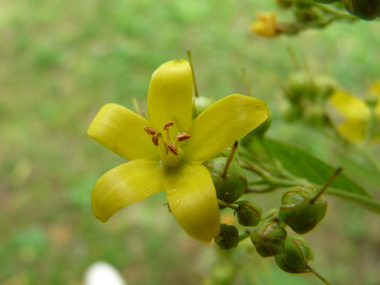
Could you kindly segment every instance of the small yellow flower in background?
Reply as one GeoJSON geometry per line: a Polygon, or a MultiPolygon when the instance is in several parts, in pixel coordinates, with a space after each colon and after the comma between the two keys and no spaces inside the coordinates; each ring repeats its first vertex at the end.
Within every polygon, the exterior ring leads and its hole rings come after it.
{"type": "Polygon", "coordinates": [[[267,12],[265,13],[258,13],[258,21],[255,22],[251,24],[251,29],[253,33],[263,36],[269,37],[273,37],[278,36],[279,32],[277,28],[276,13],[274,12],[267,12]]]}
{"type": "Polygon", "coordinates": [[[204,111],[193,122],[192,115],[192,75],[189,63],[185,60],[166,62],[153,73],[148,94],[148,107],[149,121],[129,110],[117,104],[108,104],[102,107],[88,129],[88,135],[117,154],[130,161],[117,167],[104,174],[95,184],[92,194],[92,207],[95,216],[105,223],[117,210],[148,197],[164,189],[172,212],[179,223],[186,232],[195,239],[207,243],[219,234],[219,210],[215,190],[211,176],[203,163],[216,155],[243,137],[266,120],[269,112],[265,102],[251,97],[235,94],[219,100],[204,111]]]}
{"type": "MultiPolygon", "coordinates": [[[[344,91],[338,90],[333,93],[329,99],[329,101],[332,105],[343,117],[344,121],[338,124],[337,127],[338,131],[345,137],[351,140],[356,141],[362,141],[365,139],[366,135],[367,126],[371,116],[371,110],[367,103],[361,98],[353,95],[344,91]]],[[[374,109],[375,114],[376,118],[380,118],[380,80],[378,80],[370,87],[369,92],[372,95],[377,97],[378,101],[374,109]]]]}

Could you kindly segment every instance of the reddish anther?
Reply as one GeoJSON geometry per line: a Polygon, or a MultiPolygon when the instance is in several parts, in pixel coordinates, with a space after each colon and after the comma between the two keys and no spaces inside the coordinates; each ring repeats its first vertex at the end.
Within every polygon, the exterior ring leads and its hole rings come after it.
{"type": "Polygon", "coordinates": [[[169,122],[163,125],[163,127],[164,130],[166,130],[171,126],[175,124],[173,122],[169,122]]]}
{"type": "Polygon", "coordinates": [[[148,133],[146,134],[153,135],[154,135],[158,132],[153,128],[148,126],[144,126],[143,129],[148,133]]]}
{"type": "Polygon", "coordinates": [[[153,142],[155,146],[159,146],[159,139],[157,135],[153,135],[152,138],[152,142],[153,142]]]}
{"type": "Polygon", "coordinates": [[[173,143],[169,143],[167,147],[169,151],[175,155],[178,155],[177,148],[173,143]]]}
{"type": "Polygon", "coordinates": [[[191,136],[191,135],[186,134],[188,133],[184,133],[182,134],[178,133],[178,135],[176,137],[180,143],[181,142],[186,140],[192,137],[191,136]]]}

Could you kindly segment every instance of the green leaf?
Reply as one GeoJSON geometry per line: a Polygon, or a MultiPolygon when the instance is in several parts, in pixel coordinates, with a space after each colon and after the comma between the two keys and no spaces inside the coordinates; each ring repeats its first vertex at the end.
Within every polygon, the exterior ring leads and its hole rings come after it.
{"type": "MultiPolygon", "coordinates": [[[[265,139],[265,143],[268,149],[275,158],[280,161],[283,167],[289,172],[295,176],[306,179],[310,182],[316,185],[321,186],[325,185],[327,181],[337,169],[304,151],[292,146],[270,139],[265,139]]],[[[326,192],[328,194],[340,197],[353,202],[367,209],[380,214],[380,203],[371,196],[367,191],[344,174],[339,174],[334,180],[326,192]]]]}
{"type": "MultiPolygon", "coordinates": [[[[272,139],[266,139],[267,146],[275,158],[279,160],[285,169],[294,175],[301,178],[305,178],[309,181],[317,185],[324,185],[337,169],[304,151],[292,146],[281,143],[272,139]]],[[[331,184],[331,187],[343,191],[370,198],[373,198],[366,190],[357,184],[348,177],[343,174],[339,174],[331,184]]]]}

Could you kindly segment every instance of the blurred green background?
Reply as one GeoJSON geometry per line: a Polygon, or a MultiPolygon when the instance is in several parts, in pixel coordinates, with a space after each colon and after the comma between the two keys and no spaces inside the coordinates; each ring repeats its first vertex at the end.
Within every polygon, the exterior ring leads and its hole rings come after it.
{"type": "MultiPolygon", "coordinates": [[[[249,241],[230,253],[221,253],[215,245],[206,246],[188,237],[165,207],[166,197],[163,192],[120,211],[105,225],[92,215],[90,200],[93,185],[102,174],[125,161],[88,137],[85,132],[102,104],[113,102],[132,108],[131,98],[136,97],[143,106],[152,72],[161,64],[172,59],[186,58],[186,49],[192,49],[199,92],[217,99],[233,93],[246,93],[241,68],[247,68],[253,95],[268,102],[274,118],[269,136],[290,142],[333,164],[340,160],[332,143],[301,124],[287,125],[281,118],[281,86],[294,68],[287,51],[288,45],[307,63],[312,72],[330,75],[338,81],[341,87],[354,93],[363,93],[369,82],[379,77],[380,22],[335,23],[323,30],[309,30],[297,36],[268,39],[252,35],[249,28],[258,11],[278,9],[274,1],[248,0],[234,1],[196,0],[190,1],[74,0],[1,0],[0,5],[0,268],[1,285],[46,284],[82,284],[84,270],[95,261],[103,260],[115,265],[130,284],[199,284],[213,276],[221,282],[237,272],[234,284],[322,284],[311,274],[291,275],[279,270],[272,259],[260,259],[249,241]]],[[[316,255],[313,267],[334,284],[379,284],[380,217],[333,197],[326,197],[329,202],[329,213],[319,227],[306,236],[316,255]]],[[[365,185],[372,176],[371,171],[360,166],[360,162],[347,170],[354,180],[365,185]]],[[[266,211],[279,203],[279,193],[256,197],[266,211]]],[[[288,13],[279,12],[279,19],[289,19],[288,13]]],[[[231,219],[232,212],[226,211],[222,219],[231,219]]],[[[375,189],[367,189],[376,196],[375,189]]]]}

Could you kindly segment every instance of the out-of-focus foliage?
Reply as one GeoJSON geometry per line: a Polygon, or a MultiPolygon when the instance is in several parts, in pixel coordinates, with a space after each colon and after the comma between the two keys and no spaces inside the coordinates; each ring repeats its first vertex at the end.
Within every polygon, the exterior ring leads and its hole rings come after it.
{"type": "MultiPolygon", "coordinates": [[[[231,93],[246,93],[241,68],[246,67],[254,96],[268,102],[274,119],[267,135],[296,145],[329,162],[345,165],[345,174],[366,185],[378,185],[370,192],[378,197],[379,184],[372,169],[362,168],[363,161],[351,154],[336,148],[333,143],[301,123],[287,124],[279,114],[285,103],[281,94],[281,86],[293,68],[285,46],[290,46],[304,58],[311,70],[332,76],[342,88],[356,95],[366,88],[366,80],[373,81],[379,76],[377,55],[380,42],[378,22],[336,23],[323,30],[308,30],[296,37],[270,40],[251,35],[250,25],[258,11],[278,9],[274,1],[247,0],[243,1],[190,1],[116,0],[112,1],[35,0],[31,1],[2,1],[0,5],[0,209],[0,284],[80,284],[85,270],[93,261],[104,260],[116,266],[130,284],[197,284],[211,275],[222,280],[224,268],[233,269],[237,260],[242,264],[235,284],[320,284],[311,276],[290,276],[278,270],[273,261],[259,259],[250,242],[241,245],[251,249],[219,255],[215,245],[205,246],[189,238],[174,221],[164,204],[167,200],[161,195],[126,208],[104,225],[93,217],[90,205],[91,188],[100,175],[125,161],[86,137],[86,130],[101,105],[112,102],[131,108],[133,95],[143,106],[149,84],[149,76],[157,66],[166,61],[185,57],[187,48],[192,50],[200,94],[218,99],[231,93]]],[[[329,198],[329,213],[318,229],[318,234],[306,237],[319,258],[313,262],[317,268],[323,267],[326,278],[335,284],[378,284],[378,273],[379,217],[351,207],[334,198],[329,198]]],[[[280,201],[280,192],[256,197],[265,212],[280,201]]],[[[286,20],[291,16],[285,11],[277,16],[279,20],[286,20]]],[[[230,213],[226,209],[223,219],[228,219],[230,213]]]]}

